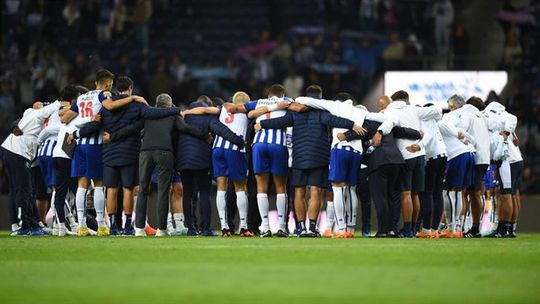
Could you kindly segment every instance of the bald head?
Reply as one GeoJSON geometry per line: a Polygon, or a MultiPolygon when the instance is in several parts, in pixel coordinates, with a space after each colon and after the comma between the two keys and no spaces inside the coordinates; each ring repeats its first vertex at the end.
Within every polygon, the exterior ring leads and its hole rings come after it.
{"type": "Polygon", "coordinates": [[[242,91],[239,91],[235,93],[232,98],[232,102],[235,104],[244,104],[250,101],[250,98],[248,94],[242,91]]]}
{"type": "Polygon", "coordinates": [[[382,96],[380,97],[379,98],[377,104],[378,109],[380,112],[385,110],[387,106],[391,103],[391,101],[390,97],[386,96],[382,96]]]}

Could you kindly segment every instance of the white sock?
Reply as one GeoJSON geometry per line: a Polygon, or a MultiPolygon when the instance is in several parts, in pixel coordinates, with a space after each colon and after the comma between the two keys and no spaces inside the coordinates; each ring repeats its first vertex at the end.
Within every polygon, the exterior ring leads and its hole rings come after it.
{"type": "Polygon", "coordinates": [[[277,208],[278,216],[279,229],[285,231],[286,227],[286,219],[287,199],[287,195],[284,193],[280,193],[276,195],[276,204],[277,208]]]}
{"type": "Polygon", "coordinates": [[[454,211],[455,213],[454,219],[458,219],[458,220],[455,224],[456,228],[455,232],[461,232],[465,219],[465,217],[461,215],[461,213],[463,206],[463,199],[462,192],[460,191],[456,191],[456,198],[454,211]]]}
{"type": "Polygon", "coordinates": [[[182,213],[174,213],[173,216],[174,221],[176,228],[176,230],[181,230],[185,229],[184,220],[184,214],[182,213]]]}
{"type": "Polygon", "coordinates": [[[102,227],[106,226],[104,213],[105,215],[105,198],[104,187],[100,186],[101,187],[95,187],[94,190],[94,207],[96,211],[96,218],[98,225],[98,227],[102,227]]]}
{"type": "Polygon", "coordinates": [[[78,186],[76,193],[75,201],[76,205],[78,219],[79,227],[86,227],[85,208],[86,210],[86,197],[87,189],[79,187],[78,186]]]}
{"type": "Polygon", "coordinates": [[[333,231],[333,227],[335,223],[336,216],[334,207],[334,203],[333,201],[329,201],[327,202],[326,213],[326,229],[330,229],[330,231],[333,231]]]}
{"type": "Polygon", "coordinates": [[[445,214],[446,224],[449,230],[453,232],[454,230],[454,210],[453,212],[455,196],[454,193],[456,192],[451,191],[443,190],[443,194],[444,210],[445,214]]]}
{"type": "Polygon", "coordinates": [[[337,222],[338,230],[343,233],[346,229],[346,224],[345,215],[346,211],[345,202],[344,187],[339,187],[333,186],[334,202],[335,215],[337,222]]]}
{"type": "Polygon", "coordinates": [[[347,223],[346,223],[348,231],[353,232],[354,232],[356,225],[357,218],[358,200],[356,193],[356,186],[351,186],[349,187],[348,187],[350,206],[350,211],[347,218],[347,223]]]}
{"type": "Polygon", "coordinates": [[[226,211],[226,200],[225,195],[226,197],[226,191],[222,191],[218,190],[217,192],[216,199],[217,207],[221,225],[221,229],[229,229],[227,222],[226,211]]]}
{"type": "Polygon", "coordinates": [[[46,215],[46,219],[45,220],[48,227],[53,227],[53,224],[56,216],[56,212],[54,204],[55,200],[56,191],[53,190],[51,195],[50,206],[50,207],[46,215]]]}
{"type": "Polygon", "coordinates": [[[237,201],[237,205],[240,219],[240,228],[247,229],[247,220],[248,204],[248,200],[247,196],[246,191],[238,191],[240,192],[236,192],[237,201]]]}
{"type": "Polygon", "coordinates": [[[269,220],[268,216],[269,212],[269,206],[268,195],[265,193],[260,193],[258,194],[257,195],[257,202],[260,214],[262,221],[262,229],[264,232],[270,230],[269,224],[269,220]]]}
{"type": "Polygon", "coordinates": [[[135,195],[134,196],[134,200],[132,217],[134,224],[136,220],[136,213],[137,201],[137,197],[139,196],[135,195]]]}

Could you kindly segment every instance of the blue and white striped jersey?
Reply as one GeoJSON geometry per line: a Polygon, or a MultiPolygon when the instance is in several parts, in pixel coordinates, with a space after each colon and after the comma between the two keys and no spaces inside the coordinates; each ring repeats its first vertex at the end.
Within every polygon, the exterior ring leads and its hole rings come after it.
{"type": "MultiPolygon", "coordinates": [[[[262,143],[275,144],[279,145],[286,146],[286,129],[262,129],[257,132],[254,139],[253,144],[258,143],[262,143]]],[[[250,111],[263,106],[268,106],[277,104],[286,99],[273,96],[269,98],[265,99],[261,99],[247,103],[245,106],[246,110],[250,111]]],[[[259,116],[256,120],[257,123],[264,120],[281,117],[286,114],[286,110],[278,110],[266,113],[265,115],[259,116]]]]}
{"type": "Polygon", "coordinates": [[[38,157],[45,156],[53,157],[53,151],[57,143],[57,142],[56,138],[48,138],[50,139],[46,139],[41,145],[38,150],[38,157]]]}
{"type": "MultiPolygon", "coordinates": [[[[75,103],[71,106],[71,110],[72,110],[78,113],[80,117],[85,118],[90,118],[95,115],[99,113],[102,107],[102,101],[112,97],[111,93],[107,91],[97,90],[93,90],[81,95],[80,95],[75,103]]],[[[90,137],[81,138],[77,140],[77,144],[81,144],[85,145],[92,144],[102,144],[102,131],[90,137]]]]}
{"type": "MultiPolygon", "coordinates": [[[[233,113],[229,112],[222,108],[219,117],[219,121],[228,127],[232,132],[241,137],[245,140],[246,133],[248,125],[248,119],[246,113],[233,113]]],[[[236,151],[245,152],[245,148],[239,149],[239,147],[233,144],[220,136],[216,136],[213,145],[213,149],[218,148],[228,149],[236,151]]]]}

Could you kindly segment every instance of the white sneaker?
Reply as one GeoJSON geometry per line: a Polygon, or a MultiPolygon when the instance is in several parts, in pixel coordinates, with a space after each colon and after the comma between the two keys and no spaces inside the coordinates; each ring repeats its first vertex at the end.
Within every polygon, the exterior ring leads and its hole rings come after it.
{"type": "Polygon", "coordinates": [[[143,237],[147,236],[145,231],[144,228],[135,228],[135,237],[143,237]]]}
{"type": "Polygon", "coordinates": [[[58,225],[60,224],[54,223],[53,222],[53,227],[51,233],[51,235],[56,236],[58,236],[60,226],[58,225]]]}
{"type": "Polygon", "coordinates": [[[168,233],[172,236],[178,236],[187,235],[188,229],[185,227],[181,227],[176,229],[175,229],[170,233],[168,233]]]}
{"type": "Polygon", "coordinates": [[[171,218],[167,220],[167,232],[172,235],[173,234],[175,230],[172,218],[171,218]]]}
{"type": "Polygon", "coordinates": [[[158,237],[161,237],[168,236],[168,232],[165,230],[157,229],[156,235],[154,236],[158,237]]]}
{"type": "Polygon", "coordinates": [[[88,229],[89,234],[92,236],[97,236],[97,232],[91,229],[88,229]]]}
{"type": "Polygon", "coordinates": [[[56,234],[60,237],[63,237],[67,235],[67,228],[62,224],[58,229],[58,234],[56,234]]]}

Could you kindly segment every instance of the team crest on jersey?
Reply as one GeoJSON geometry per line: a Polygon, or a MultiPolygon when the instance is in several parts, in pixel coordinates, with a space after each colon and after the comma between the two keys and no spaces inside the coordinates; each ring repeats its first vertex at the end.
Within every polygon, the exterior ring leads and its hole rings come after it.
{"type": "Polygon", "coordinates": [[[104,91],[103,94],[106,98],[112,98],[112,93],[109,91],[104,91]]]}

